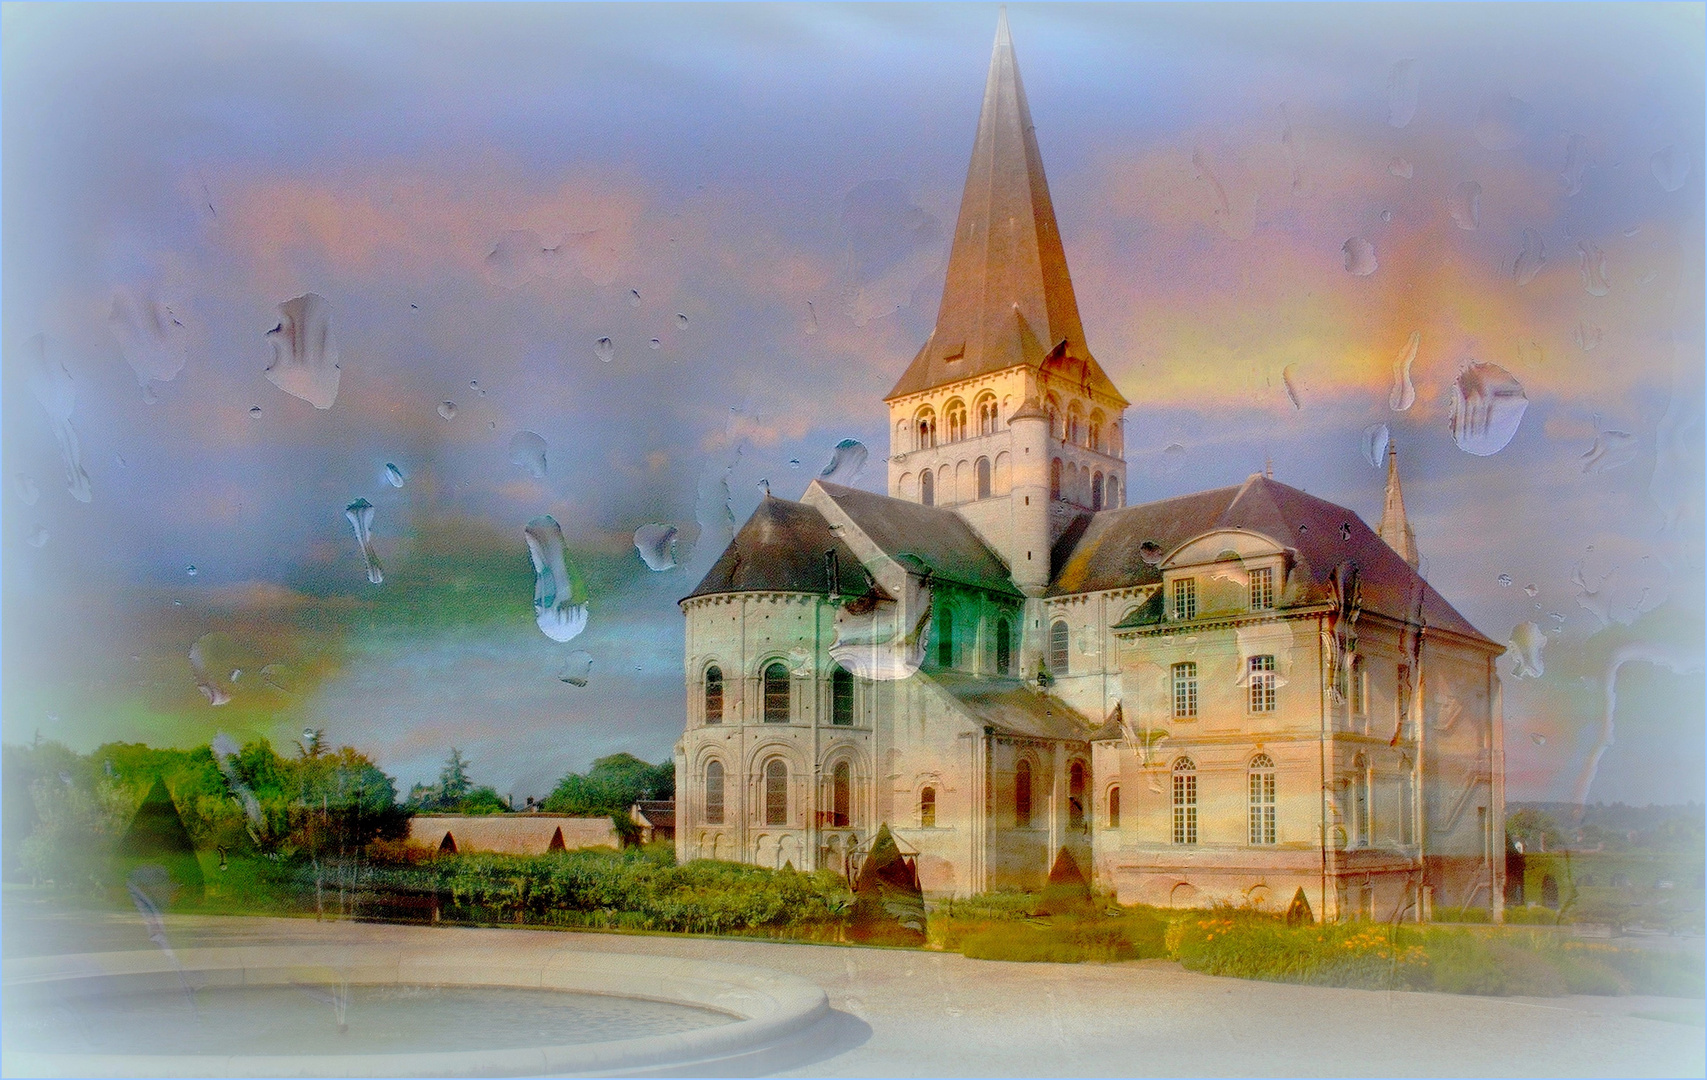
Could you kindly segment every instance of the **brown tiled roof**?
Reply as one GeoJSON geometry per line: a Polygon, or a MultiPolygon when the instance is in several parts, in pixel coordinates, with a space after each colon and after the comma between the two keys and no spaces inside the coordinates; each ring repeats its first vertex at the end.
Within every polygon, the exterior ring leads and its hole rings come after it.
{"type": "Polygon", "coordinates": [[[641,800],[636,802],[634,808],[646,822],[655,828],[675,828],[675,800],[670,800],[641,800]]]}
{"type": "Polygon", "coordinates": [[[700,583],[686,599],[708,595],[745,592],[795,592],[828,595],[830,591],[825,551],[836,550],[840,593],[851,596],[865,595],[872,588],[856,556],[831,530],[827,521],[816,509],[800,503],[774,498],[764,499],[700,583]]]}
{"type": "Polygon", "coordinates": [[[933,683],[954,697],[964,708],[1000,734],[1059,740],[1086,741],[1091,735],[1093,726],[1087,718],[1060,699],[1037,690],[1019,679],[972,675],[950,670],[932,670],[914,676],[933,683]]]}
{"type": "Polygon", "coordinates": [[[817,484],[878,548],[895,559],[910,555],[940,579],[1016,596],[1020,595],[1004,562],[982,541],[968,523],[952,510],[927,506],[818,480],[817,484]]]}

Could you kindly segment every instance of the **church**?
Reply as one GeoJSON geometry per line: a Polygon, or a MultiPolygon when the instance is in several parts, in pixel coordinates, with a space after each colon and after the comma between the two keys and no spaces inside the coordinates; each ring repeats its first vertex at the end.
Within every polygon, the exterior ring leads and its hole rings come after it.
{"type": "Polygon", "coordinates": [[[1005,16],[1000,20],[935,328],[890,391],[887,496],[815,480],[798,502],[767,497],[686,599],[686,724],[676,748],[678,856],[848,872],[884,824],[913,861],[927,897],[962,897],[998,889],[1039,889],[1063,851],[1119,902],[1191,907],[1229,904],[1283,911],[1302,893],[1314,919],[1427,920],[1434,906],[1480,907],[1501,916],[1504,864],[1503,726],[1496,660],[1503,652],[1423,580],[1392,452],[1382,519],[1374,531],[1354,513],[1258,473],[1236,486],[1127,506],[1125,398],[1088,349],[1005,16]]]}

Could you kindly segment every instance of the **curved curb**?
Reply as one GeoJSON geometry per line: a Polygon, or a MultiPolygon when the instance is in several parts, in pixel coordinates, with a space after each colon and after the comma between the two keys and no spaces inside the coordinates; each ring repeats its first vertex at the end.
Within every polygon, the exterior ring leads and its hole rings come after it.
{"type": "MultiPolygon", "coordinates": [[[[689,1006],[734,1016],[737,1022],[693,1031],[584,1044],[437,1053],[258,1055],[124,1055],[6,1051],[2,1056],[6,1075],[75,1076],[283,1077],[518,1076],[634,1073],[743,1057],[795,1038],[830,1014],[824,990],[797,976],[745,965],[645,955],[596,953],[484,942],[478,948],[380,945],[189,949],[177,954],[184,973],[198,987],[280,986],[298,982],[539,989],[634,998],[689,1006]]],[[[178,969],[164,953],[142,951],[24,958],[3,963],[5,987],[64,985],[90,979],[122,991],[180,988],[178,969]]]]}

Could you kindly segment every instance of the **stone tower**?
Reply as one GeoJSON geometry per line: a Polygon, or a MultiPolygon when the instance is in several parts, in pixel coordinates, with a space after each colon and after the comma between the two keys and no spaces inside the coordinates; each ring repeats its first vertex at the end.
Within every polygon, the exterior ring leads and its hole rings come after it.
{"type": "Polygon", "coordinates": [[[1121,506],[1125,498],[1124,399],[1088,350],[1004,11],[1000,17],[978,127],[951,248],[947,276],[934,331],[887,397],[892,439],[887,489],[893,497],[955,509],[1009,566],[1015,583],[1031,598],[1041,598],[1050,580],[1050,545],[1078,513],[1121,506]]]}
{"type": "Polygon", "coordinates": [[[1388,469],[1383,509],[1377,534],[1414,569],[1418,568],[1419,558],[1414,531],[1408,521],[1406,514],[1396,461],[1396,446],[1390,443],[1387,460],[1388,469]]]}

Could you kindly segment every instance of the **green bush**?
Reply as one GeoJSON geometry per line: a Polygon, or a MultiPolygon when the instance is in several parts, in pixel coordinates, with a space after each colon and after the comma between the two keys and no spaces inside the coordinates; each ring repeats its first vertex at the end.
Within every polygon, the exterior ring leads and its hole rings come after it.
{"type": "Polygon", "coordinates": [[[1027,920],[1009,918],[977,919],[939,914],[931,919],[933,945],[979,959],[1030,962],[1105,962],[1166,956],[1165,935],[1168,922],[1152,909],[1119,909],[1111,915],[1090,914],[1027,920]]]}

